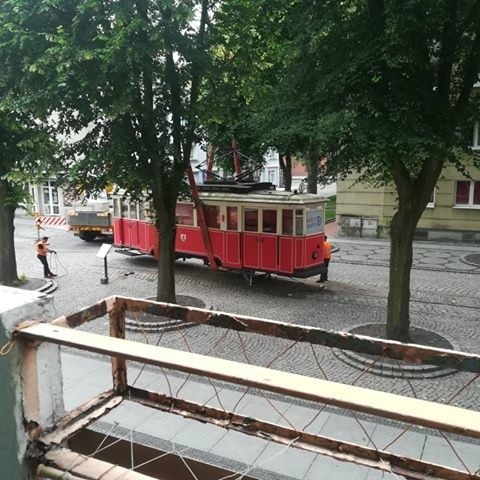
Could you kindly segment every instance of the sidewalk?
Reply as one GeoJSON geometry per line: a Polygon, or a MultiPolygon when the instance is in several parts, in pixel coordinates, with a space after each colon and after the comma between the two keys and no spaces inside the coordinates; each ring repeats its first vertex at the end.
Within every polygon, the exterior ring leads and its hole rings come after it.
{"type": "MultiPolygon", "coordinates": [[[[187,420],[180,416],[156,411],[132,402],[125,401],[91,427],[102,433],[136,441],[168,451],[180,452],[184,457],[246,473],[255,478],[282,480],[346,480],[399,479],[396,475],[336,460],[309,452],[192,420],[187,420]]],[[[319,411],[312,403],[274,399],[269,401],[261,396],[216,384],[215,388],[210,384],[199,379],[178,374],[146,368],[142,371],[130,365],[128,372],[129,382],[138,387],[179,397],[218,408],[233,409],[237,413],[322,435],[381,449],[388,445],[404,430],[406,425],[356,414],[361,424],[347,411],[332,407],[319,411]]],[[[68,410],[112,387],[110,362],[92,356],[82,357],[70,351],[62,353],[65,405],[68,410]]],[[[420,428],[412,428],[402,435],[387,451],[464,470],[462,465],[445,439],[435,432],[420,428]]],[[[471,472],[479,468],[479,444],[475,442],[450,440],[471,472]]]]}

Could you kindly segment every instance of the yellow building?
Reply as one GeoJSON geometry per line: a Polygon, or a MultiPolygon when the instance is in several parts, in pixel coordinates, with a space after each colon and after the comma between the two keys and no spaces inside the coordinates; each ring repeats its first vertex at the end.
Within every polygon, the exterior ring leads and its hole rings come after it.
{"type": "MultiPolygon", "coordinates": [[[[431,200],[424,212],[417,227],[416,239],[435,240],[445,240],[480,243],[480,170],[473,167],[468,168],[471,179],[464,176],[452,166],[448,166],[443,171],[432,194],[431,200]]],[[[377,188],[364,183],[356,183],[357,177],[351,176],[345,180],[337,182],[337,200],[336,211],[339,235],[346,236],[379,237],[387,237],[389,223],[395,210],[396,200],[394,187],[377,188]]],[[[480,154],[480,148],[478,142],[478,129],[476,129],[474,139],[474,150],[476,155],[480,154]]]]}

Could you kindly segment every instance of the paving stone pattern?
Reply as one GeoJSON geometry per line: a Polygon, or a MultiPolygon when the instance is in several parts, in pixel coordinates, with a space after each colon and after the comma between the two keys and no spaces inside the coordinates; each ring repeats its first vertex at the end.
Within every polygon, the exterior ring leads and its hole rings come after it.
{"type": "MultiPolygon", "coordinates": [[[[274,276],[270,279],[260,278],[250,287],[239,273],[213,272],[198,261],[178,261],[176,268],[177,293],[196,297],[202,300],[208,308],[318,327],[331,330],[346,330],[359,325],[385,322],[389,247],[388,242],[357,239],[333,239],[334,245],[340,248],[335,252],[330,268],[330,281],[327,291],[321,291],[313,279],[299,280],[274,276]]],[[[434,332],[445,337],[457,350],[479,353],[480,268],[463,262],[464,257],[475,253],[474,246],[416,243],[412,285],[411,324],[434,332]]],[[[100,280],[103,276],[103,262],[95,256],[102,242],[84,242],[65,231],[50,229],[47,233],[52,248],[58,251],[57,262],[51,261],[57,272],[59,288],[53,296],[58,316],[70,313],[112,294],[141,297],[149,297],[155,294],[157,262],[148,257],[128,257],[115,253],[109,254],[109,284],[101,285],[100,280]]],[[[318,348],[319,363],[313,357],[311,348],[298,344],[289,349],[285,342],[267,337],[252,335],[240,342],[236,333],[226,335],[227,341],[223,330],[200,326],[178,334],[174,331],[162,333],[162,344],[203,353],[215,350],[214,354],[234,360],[247,361],[261,365],[272,363],[272,367],[322,377],[322,371],[330,378],[349,383],[358,375],[357,371],[337,358],[329,348],[318,348]],[[288,349],[287,353],[274,360],[281,349],[288,349]]],[[[29,219],[19,217],[17,221],[16,236],[18,270],[33,276],[41,274],[41,265],[35,257],[33,232],[28,231],[29,219]]],[[[458,373],[447,380],[426,378],[414,382],[415,394],[422,398],[447,399],[464,384],[469,374],[458,373]]],[[[373,388],[390,389],[395,392],[411,395],[411,384],[397,380],[365,375],[358,384],[373,388]]],[[[471,385],[455,400],[459,403],[480,408],[479,382],[471,385]]],[[[106,321],[93,323],[86,328],[94,330],[104,327],[106,321]]],[[[146,340],[141,332],[128,334],[140,341],[146,340]]]]}
{"type": "MultiPolygon", "coordinates": [[[[274,276],[270,279],[259,277],[250,287],[239,273],[214,272],[199,261],[178,261],[176,265],[176,286],[178,294],[195,297],[203,301],[208,308],[334,330],[347,330],[360,325],[385,322],[388,287],[388,269],[389,245],[386,241],[331,238],[337,249],[330,265],[330,280],[327,291],[320,290],[315,278],[302,280],[274,276]]],[[[337,351],[258,335],[249,335],[203,326],[146,335],[140,331],[127,332],[128,339],[217,356],[229,359],[356,385],[453,404],[480,410],[480,380],[469,383],[474,376],[466,373],[457,373],[441,378],[431,378],[428,374],[410,379],[407,371],[402,378],[365,374],[343,360],[337,351]]],[[[480,353],[480,267],[467,259],[475,259],[480,247],[466,245],[414,243],[414,263],[411,279],[411,324],[445,337],[457,350],[480,353]]],[[[103,241],[84,242],[65,231],[46,227],[51,246],[59,254],[52,259],[52,269],[58,273],[57,283],[59,287],[53,296],[57,316],[71,313],[110,295],[122,295],[136,297],[150,297],[155,294],[157,262],[148,257],[127,257],[113,252],[108,255],[109,283],[101,286],[100,280],[103,276],[103,261],[95,256],[103,241]]],[[[42,276],[42,266],[35,256],[35,234],[31,219],[19,216],[16,222],[15,236],[18,271],[32,278],[42,276]]],[[[108,321],[105,317],[81,328],[100,333],[108,333],[108,321]]],[[[303,478],[317,478],[312,469],[303,478]]]]}

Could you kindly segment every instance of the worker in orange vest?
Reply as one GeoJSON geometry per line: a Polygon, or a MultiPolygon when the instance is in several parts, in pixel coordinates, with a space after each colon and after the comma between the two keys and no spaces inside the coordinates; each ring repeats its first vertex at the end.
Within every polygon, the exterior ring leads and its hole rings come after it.
{"type": "Polygon", "coordinates": [[[50,271],[47,259],[47,253],[55,253],[55,250],[50,250],[47,243],[48,237],[44,236],[41,240],[36,243],[36,247],[37,257],[43,265],[44,273],[44,277],[49,279],[53,278],[57,276],[50,271]]]}
{"type": "Polygon", "coordinates": [[[44,228],[42,226],[42,219],[39,215],[35,220],[35,226],[37,233],[37,241],[40,241],[40,230],[44,230],[44,228]]]}
{"type": "Polygon", "coordinates": [[[329,263],[331,259],[331,252],[332,246],[330,242],[329,243],[328,238],[325,234],[324,241],[324,262],[322,270],[320,276],[319,280],[317,280],[317,283],[320,283],[322,287],[326,288],[326,283],[328,280],[328,271],[329,263]]]}

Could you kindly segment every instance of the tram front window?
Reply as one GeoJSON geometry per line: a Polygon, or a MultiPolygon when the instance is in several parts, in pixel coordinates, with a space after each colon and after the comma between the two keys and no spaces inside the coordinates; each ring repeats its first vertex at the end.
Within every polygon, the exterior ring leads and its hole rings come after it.
{"type": "Polygon", "coordinates": [[[258,209],[252,209],[246,208],[244,212],[244,231],[248,231],[257,232],[258,230],[258,209]]]}
{"type": "Polygon", "coordinates": [[[287,210],[282,210],[282,235],[286,235],[291,236],[293,235],[293,210],[289,209],[287,210]]]}
{"type": "Polygon", "coordinates": [[[295,215],[295,235],[298,236],[303,236],[303,210],[299,209],[297,209],[295,215]]]}

